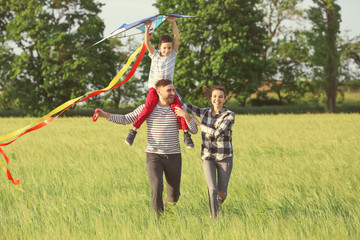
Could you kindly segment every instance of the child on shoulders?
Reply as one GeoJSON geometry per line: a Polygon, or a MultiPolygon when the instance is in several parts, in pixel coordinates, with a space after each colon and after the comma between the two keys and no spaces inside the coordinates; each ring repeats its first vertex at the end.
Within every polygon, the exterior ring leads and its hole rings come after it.
{"type": "MultiPolygon", "coordinates": [[[[167,17],[167,20],[172,23],[174,38],[169,35],[161,35],[159,41],[159,50],[156,50],[151,44],[149,34],[151,23],[152,21],[145,23],[145,44],[149,52],[149,56],[151,59],[151,64],[148,83],[149,91],[147,95],[144,108],[136,120],[133,124],[134,129],[131,129],[125,141],[128,145],[132,145],[138,130],[146,119],[152,112],[157,103],[159,98],[155,89],[155,85],[158,80],[164,79],[173,80],[175,65],[175,60],[177,55],[180,38],[178,29],[176,23],[175,17],[167,17]]],[[[192,140],[185,120],[183,117],[178,117],[179,129],[184,130],[184,142],[187,148],[193,148],[194,144],[192,140]]],[[[177,95],[175,95],[174,101],[171,105],[172,110],[175,111],[176,107],[181,108],[181,104],[177,95]]]]}

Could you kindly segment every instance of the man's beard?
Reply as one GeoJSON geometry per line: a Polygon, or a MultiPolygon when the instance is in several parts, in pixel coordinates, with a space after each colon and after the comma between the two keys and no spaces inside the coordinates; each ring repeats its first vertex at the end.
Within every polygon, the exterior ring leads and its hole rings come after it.
{"type": "Polygon", "coordinates": [[[170,105],[171,104],[174,102],[174,97],[169,97],[165,99],[164,99],[166,103],[170,105]]]}

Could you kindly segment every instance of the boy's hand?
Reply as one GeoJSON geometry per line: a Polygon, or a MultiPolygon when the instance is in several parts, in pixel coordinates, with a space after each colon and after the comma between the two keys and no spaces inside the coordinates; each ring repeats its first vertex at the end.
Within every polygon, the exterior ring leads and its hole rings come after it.
{"type": "Polygon", "coordinates": [[[152,21],[148,21],[146,22],[145,23],[145,27],[146,29],[150,29],[150,28],[152,21]]]}
{"type": "Polygon", "coordinates": [[[167,18],[167,22],[168,21],[173,23],[174,22],[176,22],[176,21],[175,17],[171,16],[168,16],[167,18]]]}

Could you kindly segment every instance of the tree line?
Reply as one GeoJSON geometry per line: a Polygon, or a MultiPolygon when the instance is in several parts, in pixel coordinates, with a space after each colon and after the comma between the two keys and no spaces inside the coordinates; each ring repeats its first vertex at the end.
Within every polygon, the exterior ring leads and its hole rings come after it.
{"type": "MultiPolygon", "coordinates": [[[[360,46],[360,36],[350,39],[341,35],[340,28],[341,21],[340,8],[336,0],[313,0],[313,4],[307,9],[300,9],[303,0],[250,0],[246,1],[230,0],[157,0],[155,5],[162,14],[177,13],[201,17],[190,21],[177,21],[181,38],[174,79],[176,89],[188,101],[204,107],[206,100],[200,97],[205,87],[215,84],[224,86],[239,106],[250,104],[254,105],[269,101],[269,92],[275,92],[276,98],[273,104],[291,104],[305,97],[308,101],[319,102],[324,96],[329,113],[333,112],[340,85],[346,84],[359,88],[360,46]],[[294,30],[284,23],[293,21],[307,23],[294,30]],[[254,92],[257,98],[249,99],[254,92]]],[[[20,109],[30,115],[42,114],[65,102],[90,90],[101,89],[113,78],[136,44],[132,38],[112,39],[92,48],[86,48],[103,37],[104,23],[99,16],[102,5],[93,0],[30,0],[26,1],[0,0],[0,62],[0,109],[20,109]]],[[[98,96],[88,101],[87,105],[98,104],[105,99],[109,107],[118,107],[120,103],[137,102],[143,99],[150,65],[150,58],[143,58],[139,75],[120,88],[113,90],[105,96],[98,96]]],[[[160,34],[172,32],[170,25],[163,24],[151,40],[156,45],[160,34]]]]}

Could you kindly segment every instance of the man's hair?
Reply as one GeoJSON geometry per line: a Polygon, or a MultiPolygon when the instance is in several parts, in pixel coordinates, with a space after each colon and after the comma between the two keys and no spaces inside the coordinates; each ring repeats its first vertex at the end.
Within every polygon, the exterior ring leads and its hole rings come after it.
{"type": "Polygon", "coordinates": [[[167,79],[160,79],[162,80],[158,80],[155,85],[155,88],[162,87],[172,84],[172,81],[167,79]]]}
{"type": "Polygon", "coordinates": [[[218,86],[215,85],[211,86],[211,88],[205,87],[203,87],[203,92],[205,96],[208,100],[211,100],[212,92],[215,90],[219,90],[223,92],[224,94],[225,99],[226,97],[226,91],[224,87],[222,86],[218,86]]]}
{"type": "Polygon", "coordinates": [[[163,35],[161,35],[159,39],[159,45],[163,44],[161,43],[165,43],[169,42],[172,43],[173,41],[173,37],[167,34],[163,35]]]}

